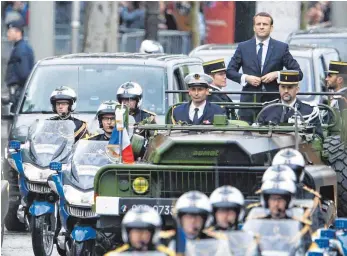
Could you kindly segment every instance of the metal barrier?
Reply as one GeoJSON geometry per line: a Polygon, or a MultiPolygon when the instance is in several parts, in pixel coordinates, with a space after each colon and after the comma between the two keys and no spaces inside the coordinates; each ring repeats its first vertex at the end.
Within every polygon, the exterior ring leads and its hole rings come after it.
{"type": "MultiPolygon", "coordinates": [[[[191,33],[184,31],[162,30],[158,30],[158,40],[163,46],[165,53],[176,54],[189,54],[192,48],[191,43],[191,33]]],[[[139,30],[139,31],[124,33],[121,38],[121,42],[119,46],[119,51],[124,52],[138,52],[142,41],[144,40],[145,32],[144,30],[139,30]]]]}

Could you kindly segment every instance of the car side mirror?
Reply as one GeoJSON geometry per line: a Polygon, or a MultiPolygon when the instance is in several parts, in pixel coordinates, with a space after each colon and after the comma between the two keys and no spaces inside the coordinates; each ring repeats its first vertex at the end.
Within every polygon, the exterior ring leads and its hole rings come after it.
{"type": "Polygon", "coordinates": [[[12,119],[14,117],[14,113],[11,112],[12,103],[6,100],[4,102],[2,97],[1,99],[2,99],[1,111],[1,115],[2,119],[12,119]]]}
{"type": "Polygon", "coordinates": [[[49,165],[50,170],[53,170],[57,172],[58,173],[60,173],[62,169],[62,163],[58,162],[51,162],[49,165]]]}
{"type": "Polygon", "coordinates": [[[1,96],[1,101],[2,105],[8,105],[10,103],[10,99],[9,96],[1,96]]]}

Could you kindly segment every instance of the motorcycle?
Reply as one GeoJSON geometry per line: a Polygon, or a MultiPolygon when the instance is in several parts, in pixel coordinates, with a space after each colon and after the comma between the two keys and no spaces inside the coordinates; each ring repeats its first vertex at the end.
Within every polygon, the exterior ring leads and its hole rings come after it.
{"type": "Polygon", "coordinates": [[[40,256],[44,255],[48,256],[52,254],[54,244],[56,235],[57,221],[57,207],[55,206],[57,198],[47,184],[47,178],[54,172],[49,169],[49,165],[52,160],[65,162],[71,152],[74,141],[74,130],[75,126],[72,121],[36,120],[28,129],[28,136],[25,144],[23,145],[18,141],[10,141],[9,146],[9,164],[19,173],[19,186],[21,197],[21,204],[18,209],[17,216],[22,223],[26,223],[31,233],[33,250],[35,255],[40,256]]]}
{"type": "Polygon", "coordinates": [[[92,206],[94,202],[94,177],[101,166],[113,163],[112,158],[108,152],[108,141],[79,140],[75,145],[71,156],[65,166],[57,162],[52,162],[50,166],[51,170],[57,171],[48,178],[48,184],[59,198],[59,212],[62,228],[58,235],[57,241],[58,245],[58,252],[62,255],[64,251],[68,255],[95,255],[95,242],[97,235],[96,229],[95,229],[98,217],[92,210],[92,206]]]}
{"type": "Polygon", "coordinates": [[[253,232],[254,234],[259,236],[259,243],[260,255],[273,255],[294,256],[305,255],[305,251],[303,241],[303,236],[300,232],[302,228],[302,224],[298,221],[290,219],[273,220],[271,219],[252,219],[245,222],[243,226],[243,231],[253,232]]]}

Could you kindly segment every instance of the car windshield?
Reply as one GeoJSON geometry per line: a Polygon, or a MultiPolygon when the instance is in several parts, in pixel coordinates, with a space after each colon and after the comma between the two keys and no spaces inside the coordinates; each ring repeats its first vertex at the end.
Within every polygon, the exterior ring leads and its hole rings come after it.
{"type": "MultiPolygon", "coordinates": [[[[308,58],[297,56],[293,53],[292,53],[294,58],[297,60],[304,75],[302,81],[300,81],[300,91],[303,92],[312,92],[313,90],[313,75],[312,63],[310,59],[308,58]]],[[[242,91],[242,86],[239,84],[231,80],[227,79],[227,87],[223,90],[228,91],[242,91]]],[[[213,60],[219,58],[223,58],[222,56],[215,55],[211,56],[210,54],[202,55],[198,54],[197,52],[195,56],[196,56],[202,59],[204,62],[213,60]]],[[[228,56],[225,56],[224,59],[226,66],[228,66],[229,62],[235,51],[233,50],[232,49],[232,54],[228,56]]],[[[238,102],[240,101],[240,95],[235,94],[233,95],[229,95],[229,96],[233,101],[238,102]]],[[[306,96],[300,95],[299,98],[302,99],[306,99],[310,97],[311,96],[306,96]]],[[[238,72],[243,73],[242,68],[238,72]]]]}
{"type": "Polygon", "coordinates": [[[128,81],[138,82],[143,87],[143,97],[141,107],[157,114],[162,115],[166,113],[165,91],[167,86],[167,81],[164,68],[151,66],[137,65],[101,64],[84,64],[82,65],[59,65],[39,66],[34,73],[27,90],[24,102],[21,107],[21,113],[53,112],[50,102],[50,96],[54,89],[61,86],[68,86],[76,91],[78,98],[75,112],[80,113],[95,113],[102,102],[108,100],[116,100],[116,92],[120,85],[128,81]]]}
{"type": "Polygon", "coordinates": [[[313,38],[303,38],[299,37],[301,38],[294,38],[290,39],[290,44],[316,45],[322,47],[331,47],[335,48],[339,51],[340,57],[343,61],[347,59],[347,50],[346,46],[347,38],[332,38],[334,37],[326,38],[319,38],[321,37],[313,38]]]}

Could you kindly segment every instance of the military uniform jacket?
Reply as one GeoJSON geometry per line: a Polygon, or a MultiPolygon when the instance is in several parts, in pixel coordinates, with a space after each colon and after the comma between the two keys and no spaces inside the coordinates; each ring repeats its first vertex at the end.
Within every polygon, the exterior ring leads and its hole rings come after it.
{"type": "MultiPolygon", "coordinates": [[[[234,102],[225,94],[210,94],[207,99],[210,102],[234,102]]],[[[232,120],[236,120],[238,119],[236,114],[235,110],[226,106],[225,107],[228,117],[232,119],[232,120]]],[[[210,92],[219,91],[221,91],[215,88],[210,86],[210,92]]]]}
{"type": "Polygon", "coordinates": [[[108,137],[104,134],[95,134],[91,136],[86,138],[88,140],[104,141],[109,141],[110,138],[108,137]]]}
{"type": "Polygon", "coordinates": [[[23,87],[34,65],[34,56],[32,48],[23,40],[20,40],[15,43],[8,62],[7,65],[6,75],[5,79],[7,86],[16,84],[23,87]]]}
{"type": "MultiPolygon", "coordinates": [[[[289,108],[285,108],[282,106],[273,106],[275,107],[270,107],[263,112],[259,118],[259,122],[262,123],[268,124],[270,122],[277,124],[284,123],[288,123],[288,119],[292,117],[294,114],[294,110],[289,108]]],[[[304,116],[311,114],[313,111],[313,107],[310,105],[301,101],[298,99],[296,99],[297,108],[300,113],[304,116]]],[[[310,124],[315,126],[315,133],[321,137],[323,137],[323,133],[321,125],[321,122],[318,115],[317,117],[310,121],[310,124]]],[[[278,103],[282,102],[278,99],[275,100],[270,102],[266,102],[265,105],[269,104],[278,103]]]]}
{"type": "MultiPolygon", "coordinates": [[[[207,101],[202,115],[199,119],[199,124],[211,124],[213,123],[214,115],[218,114],[221,115],[225,114],[225,109],[224,109],[217,105],[209,102],[207,101]]],[[[187,103],[185,103],[174,108],[173,109],[172,117],[172,121],[174,124],[180,121],[185,122],[189,124],[192,124],[192,120],[190,120],[189,115],[189,110],[191,102],[187,103]]]]}
{"type": "MultiPolygon", "coordinates": [[[[124,245],[120,247],[113,251],[106,253],[105,256],[121,255],[124,252],[133,252],[137,251],[128,244],[124,244],[124,245]]],[[[149,252],[152,251],[164,253],[166,255],[170,256],[174,256],[176,255],[175,251],[172,250],[167,247],[168,246],[163,245],[159,245],[154,248],[150,248],[149,252]]]]}
{"type": "Polygon", "coordinates": [[[342,95],[337,95],[333,97],[332,105],[333,104],[335,105],[331,107],[335,107],[339,109],[342,114],[343,109],[347,109],[347,87],[340,89],[339,92],[344,94],[342,95]]]}
{"type": "MultiPolygon", "coordinates": [[[[80,139],[81,139],[88,135],[87,124],[83,121],[73,117],[70,114],[69,118],[65,119],[64,120],[71,120],[74,122],[75,126],[75,131],[74,129],[75,135],[74,133],[75,139],[75,143],[80,139]]],[[[55,116],[55,117],[50,118],[50,120],[63,120],[59,116],[55,116]]]]}
{"type": "MultiPolygon", "coordinates": [[[[153,121],[156,114],[146,110],[141,109],[137,109],[133,112],[130,112],[130,116],[131,114],[134,118],[136,123],[140,123],[142,121],[147,118],[153,117],[153,121]]],[[[154,121],[150,122],[153,123],[153,122],[154,121]]],[[[155,121],[154,122],[155,124],[155,121]]]]}

